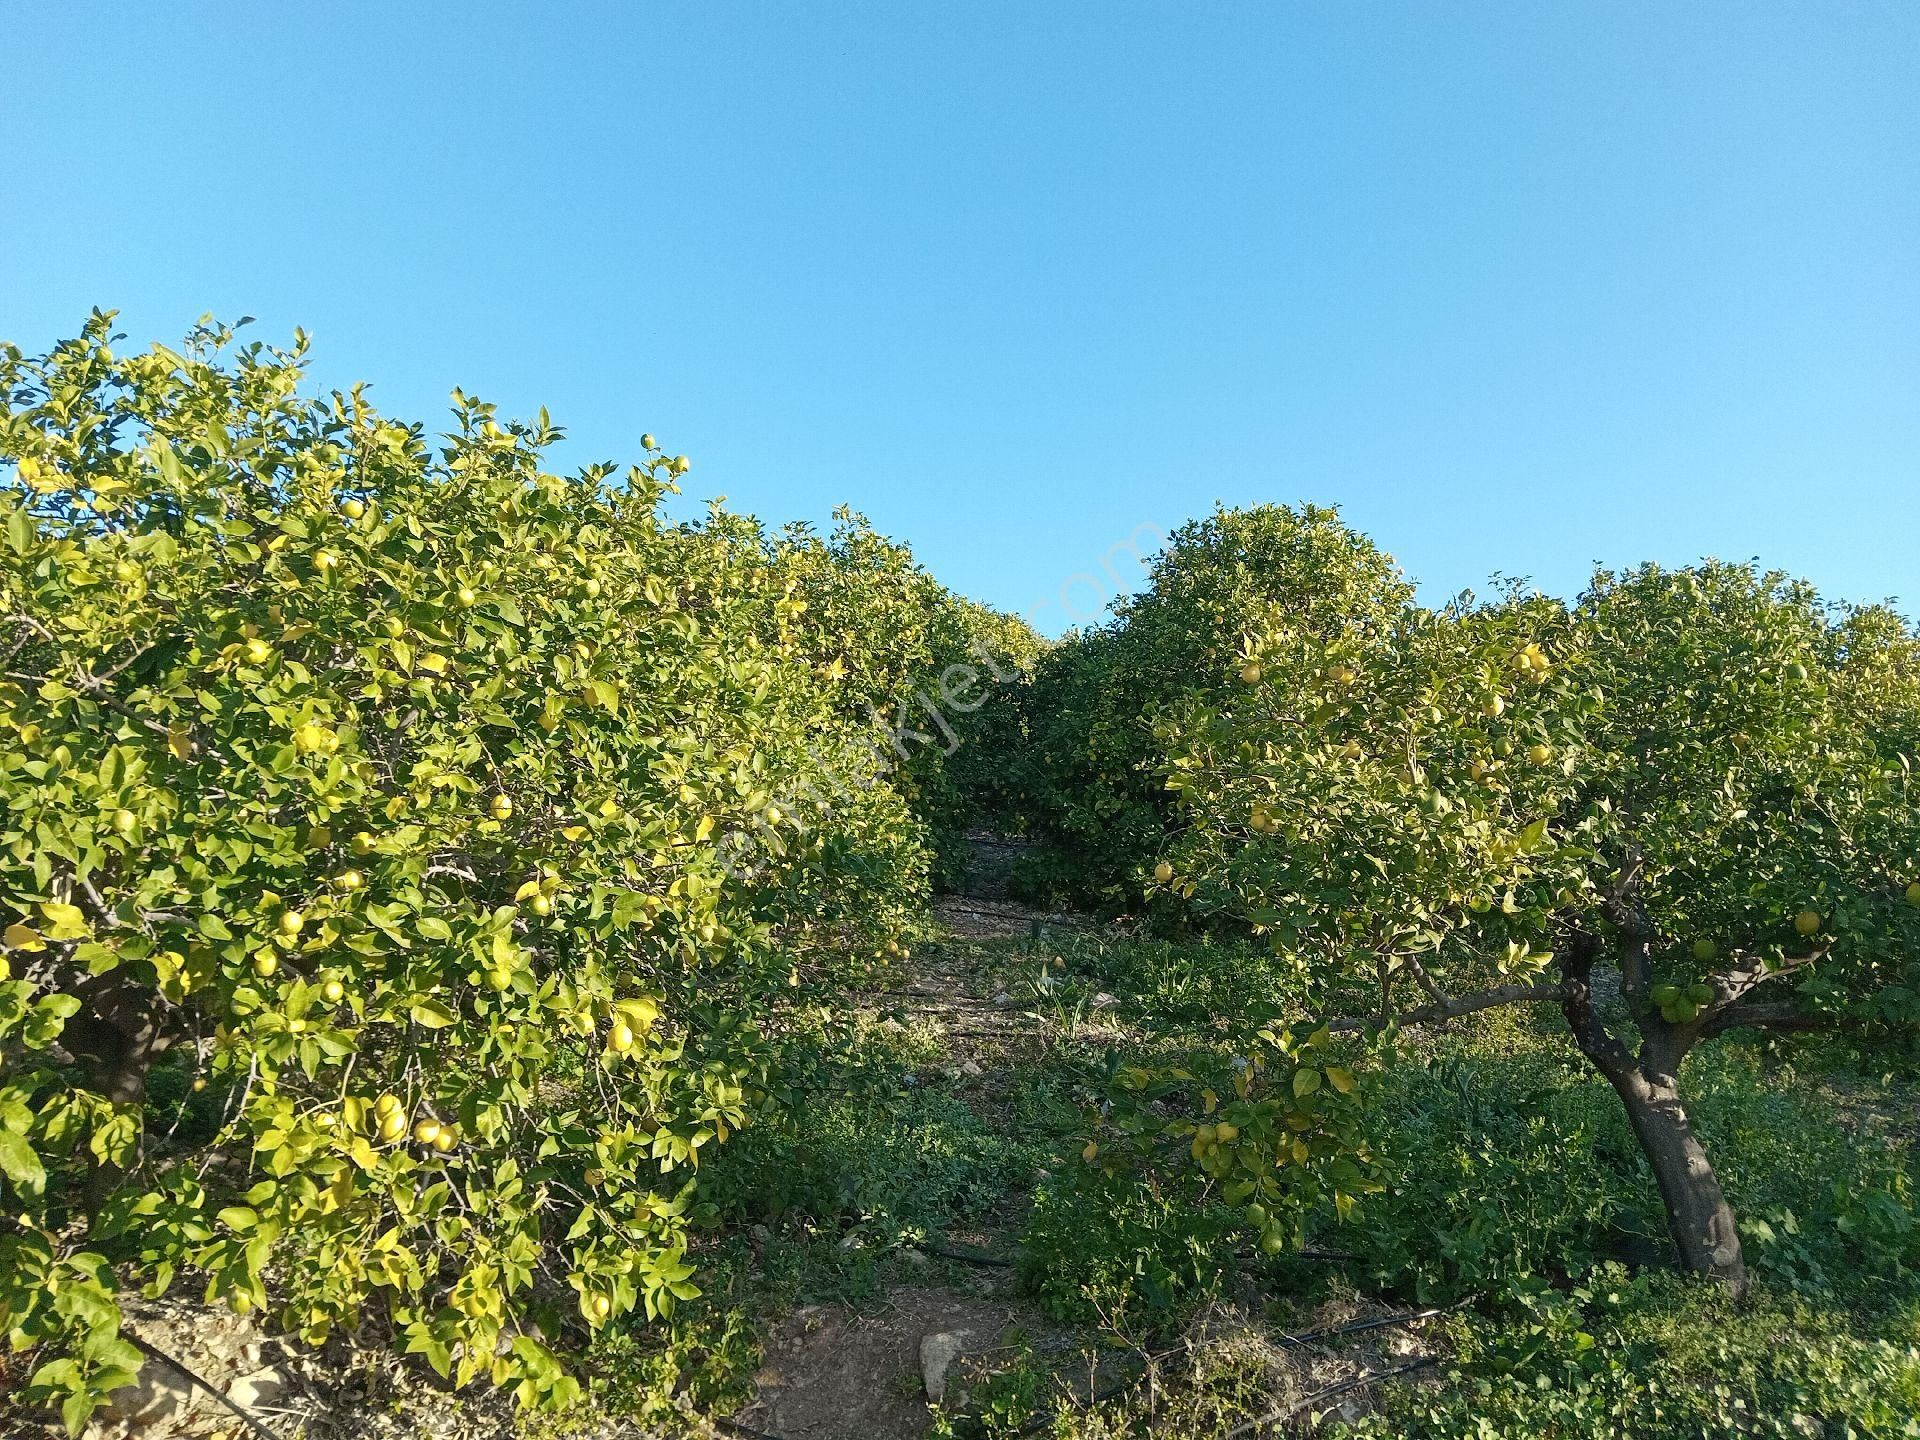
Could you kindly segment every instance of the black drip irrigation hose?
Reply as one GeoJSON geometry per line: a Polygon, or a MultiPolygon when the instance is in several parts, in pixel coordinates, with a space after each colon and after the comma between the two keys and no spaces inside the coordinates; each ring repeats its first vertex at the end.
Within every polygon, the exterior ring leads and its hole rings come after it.
{"type": "Polygon", "coordinates": [[[1016,1263],[1013,1259],[1000,1257],[972,1249],[959,1249],[929,1244],[915,1244],[904,1247],[929,1256],[965,1263],[984,1268],[1012,1268],[1016,1263]]]}
{"type": "MultiPolygon", "coordinates": [[[[969,1248],[959,1249],[931,1244],[910,1244],[903,1247],[926,1255],[984,1267],[997,1268],[1009,1268],[1018,1263],[1013,1259],[996,1256],[969,1248]]],[[[1307,1249],[1288,1253],[1282,1258],[1325,1263],[1341,1263],[1358,1261],[1360,1257],[1347,1252],[1307,1249]]],[[[1244,1255],[1235,1258],[1252,1258],[1244,1255]]]]}
{"type": "Polygon", "coordinates": [[[1433,1307],[1419,1311],[1361,1321],[1296,1336],[1282,1335],[1276,1338],[1290,1348],[1297,1348],[1329,1338],[1412,1323],[1446,1314],[1463,1307],[1468,1302],[1462,1301],[1446,1307],[1433,1307]]]}
{"type": "Polygon", "coordinates": [[[183,1376],[190,1384],[204,1392],[242,1421],[257,1435],[266,1440],[280,1440],[279,1436],[258,1419],[173,1356],[136,1336],[125,1336],[133,1345],[151,1358],[159,1360],[183,1376]]]}
{"type": "Polygon", "coordinates": [[[1304,1248],[1297,1250],[1284,1250],[1272,1256],[1257,1255],[1251,1250],[1241,1250],[1234,1252],[1232,1259],[1240,1262],[1293,1260],[1334,1263],[1361,1263],[1365,1258],[1355,1253],[1314,1248],[1304,1248]]]}

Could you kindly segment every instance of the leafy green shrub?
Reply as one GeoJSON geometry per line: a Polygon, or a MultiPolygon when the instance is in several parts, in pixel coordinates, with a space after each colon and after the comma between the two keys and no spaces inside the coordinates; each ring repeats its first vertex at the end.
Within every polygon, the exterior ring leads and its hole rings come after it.
{"type": "MultiPolygon", "coordinates": [[[[1463,1033],[1426,1042],[1382,1070],[1367,1123],[1387,1185],[1338,1236],[1338,1245],[1361,1255],[1380,1283],[1429,1299],[1448,1300],[1541,1280],[1579,1279],[1610,1258],[1661,1264],[1670,1252],[1662,1218],[1646,1202],[1649,1178],[1637,1144],[1612,1093],[1545,1031],[1504,1015],[1481,1016],[1463,1033]]],[[[1742,1216],[1757,1273],[1766,1283],[1812,1295],[1859,1299],[1913,1274],[1915,1251],[1909,1157],[1901,1145],[1835,1130],[1826,1101],[1792,1073],[1768,1073],[1754,1047],[1726,1047],[1703,1056],[1696,1066],[1694,1117],[1706,1139],[1729,1156],[1722,1178],[1742,1216]]]]}
{"type": "Polygon", "coordinates": [[[1062,1320],[1103,1324],[1122,1333],[1150,1332],[1169,1323],[1215,1290],[1231,1272],[1232,1256],[1245,1228],[1237,1210],[1195,1198],[1189,1189],[1164,1187],[1153,1175],[1111,1174],[1093,1165],[1064,1165],[1037,1187],[1020,1254],[1020,1278],[1052,1316],[1062,1320]]]}
{"type": "MultiPolygon", "coordinates": [[[[1571,606],[1510,586],[1485,605],[1467,596],[1437,610],[1418,605],[1388,558],[1326,511],[1259,507],[1186,527],[1155,564],[1151,591],[1120,608],[1115,623],[1047,657],[1030,692],[1036,762],[1057,777],[1034,822],[1094,902],[1114,909],[1137,901],[1165,923],[1258,936],[1291,966],[1293,1004],[1371,984],[1373,998],[1344,1016],[1324,1010],[1331,1033],[1382,1038],[1400,1024],[1537,1001],[1555,1004],[1572,1045],[1616,1091],[1659,1190],[1680,1263],[1744,1284],[1740,1229],[1683,1101],[1682,1065],[1698,1045],[1732,1031],[1846,1024],[1910,1031],[1920,1017],[1920,635],[1891,609],[1829,606],[1808,585],[1743,564],[1601,573],[1571,606]]],[[[1331,1197],[1344,1210],[1370,1183],[1363,1155],[1338,1155],[1351,1126],[1294,1114],[1318,1139],[1248,1127],[1236,1112],[1224,1168],[1244,1173],[1252,1206],[1331,1197]],[[1275,1187],[1291,1151],[1319,1183],[1275,1187]]],[[[1350,1060],[1330,1070],[1304,1017],[1247,1047],[1240,1102],[1255,1108],[1355,1084],[1350,1060]]]]}
{"type": "Polygon", "coordinates": [[[1242,511],[1224,510],[1180,528],[1151,564],[1148,589],[1118,604],[1111,624],[1076,634],[1042,657],[1031,686],[1017,693],[1029,739],[1020,786],[1041,851],[1024,872],[1033,890],[1058,893],[1103,910],[1132,909],[1142,898],[1141,878],[1159,856],[1169,831],[1181,825],[1165,783],[1163,719],[1246,670],[1291,693],[1314,677],[1276,665],[1265,670],[1246,652],[1247,635],[1274,627],[1314,650],[1357,634],[1379,639],[1412,593],[1387,556],[1343,524],[1331,508],[1262,506],[1242,511]]]}
{"type": "Polygon", "coordinates": [[[108,316],[41,360],[0,350],[0,607],[9,659],[0,705],[12,738],[0,758],[0,1183],[10,1225],[0,1240],[0,1316],[15,1346],[43,1351],[28,1394],[61,1403],[73,1426],[139,1362],[117,1333],[117,1270],[161,1291],[181,1279],[314,1342],[371,1314],[457,1383],[485,1376],[531,1402],[562,1404],[578,1391],[559,1354],[627,1311],[656,1317],[697,1292],[687,1238],[704,1211],[692,1182],[706,1153],[777,1101],[784,1015],[820,1005],[894,941],[925,896],[922,830],[888,784],[821,792],[820,769],[850,768],[875,742],[791,640],[791,596],[774,567],[736,565],[723,528],[663,525],[657,504],[686,463],[657,454],[617,479],[607,466],[565,480],[539,468],[551,424],[511,425],[462,395],[443,446],[376,414],[361,393],[303,396],[304,339],[280,352],[204,329],[184,353],[114,354],[108,316]]]}
{"type": "Polygon", "coordinates": [[[1013,830],[1021,824],[1013,792],[1013,760],[1022,743],[1018,712],[1011,702],[1037,660],[1042,642],[1023,621],[952,594],[915,562],[909,547],[876,533],[864,517],[843,508],[827,536],[797,522],[769,535],[751,520],[717,514],[705,529],[727,545],[729,569],[759,571],[780,597],[767,611],[776,623],[762,634],[768,644],[811,665],[827,684],[839,715],[873,737],[864,771],[822,773],[821,783],[843,787],[883,774],[930,832],[936,883],[951,887],[959,882],[969,861],[965,832],[984,826],[1013,830]]]}
{"type": "Polygon", "coordinates": [[[1356,1424],[1330,1427],[1338,1435],[1462,1437],[1541,1435],[1576,1440],[1690,1440],[1709,1435],[1895,1437],[1920,1435],[1920,1352],[1911,1339],[1853,1335],[1830,1314],[1756,1293],[1757,1304],[1741,1308],[1693,1280],[1655,1274],[1628,1279],[1617,1272],[1559,1298],[1543,1295],[1497,1322],[1458,1320],[1447,1328],[1456,1353],[1446,1380],[1433,1387],[1400,1386],[1386,1393],[1381,1411],[1356,1424]]]}
{"type": "MultiPolygon", "coordinates": [[[[761,1356],[758,1334],[743,1307],[712,1305],[704,1298],[645,1328],[628,1323],[602,1327],[578,1362],[598,1413],[629,1417],[641,1425],[665,1427],[683,1423],[688,1414],[704,1415],[738,1408],[750,1399],[761,1356]]],[[[566,1434],[567,1418],[552,1422],[556,1440],[566,1434]]],[[[530,1440],[545,1440],[542,1430],[531,1426],[530,1440]]]]}
{"type": "Polygon", "coordinates": [[[1339,1246],[1363,1256],[1378,1281],[1425,1301],[1445,1301],[1548,1277],[1583,1276],[1595,1262],[1624,1247],[1651,1258],[1665,1254],[1664,1226],[1639,1214],[1641,1166],[1619,1105],[1585,1070],[1531,1037],[1509,1047],[1493,1037],[1476,1037],[1473,1044],[1445,1043],[1423,1061],[1408,1058],[1383,1069],[1366,1127],[1378,1146],[1385,1187],[1336,1238],[1339,1246]]]}

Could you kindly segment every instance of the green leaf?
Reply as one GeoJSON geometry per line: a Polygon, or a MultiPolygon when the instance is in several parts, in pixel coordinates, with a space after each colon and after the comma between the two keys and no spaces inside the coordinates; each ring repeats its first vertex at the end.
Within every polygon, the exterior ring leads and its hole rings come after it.
{"type": "Polygon", "coordinates": [[[23,1136],[12,1131],[0,1131],[0,1170],[21,1194],[35,1199],[44,1193],[46,1175],[42,1160],[23,1136]]]}
{"type": "Polygon", "coordinates": [[[458,1019],[457,1013],[437,999],[423,997],[413,1001],[409,1013],[413,1022],[429,1029],[445,1028],[456,1023],[458,1019]]]}
{"type": "Polygon", "coordinates": [[[90,933],[84,913],[76,906],[63,902],[44,902],[40,908],[48,923],[47,937],[58,942],[82,938],[90,933]]]}

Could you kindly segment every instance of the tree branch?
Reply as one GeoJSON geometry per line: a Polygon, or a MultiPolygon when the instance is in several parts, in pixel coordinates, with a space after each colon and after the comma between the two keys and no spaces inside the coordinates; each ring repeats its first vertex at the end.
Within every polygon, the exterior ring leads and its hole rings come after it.
{"type": "Polygon", "coordinates": [[[1601,896],[1601,911],[1620,932],[1620,964],[1623,994],[1637,1017],[1646,1009],[1644,997],[1650,982],[1651,947],[1658,931],[1638,901],[1644,866],[1644,857],[1638,846],[1633,844],[1612,887],[1601,896]]]}
{"type": "Polygon", "coordinates": [[[1731,1005],[1709,1016],[1701,1030],[1702,1038],[1710,1037],[1734,1028],[1766,1028],[1784,1031],[1806,1031],[1849,1028],[1860,1024],[1858,1020],[1840,1014],[1807,1012],[1791,1001],[1778,1002],[1751,1002],[1731,1005]]]}
{"type": "Polygon", "coordinates": [[[1585,932],[1576,932],[1561,953],[1562,992],[1560,997],[1562,1012],[1581,1051],[1610,1079],[1623,1074],[1635,1065],[1633,1057],[1600,1019],[1592,1004],[1591,971],[1601,947],[1599,938],[1585,932]]]}
{"type": "MultiPolygon", "coordinates": [[[[1732,965],[1707,979],[1715,991],[1715,1010],[1723,1010],[1732,1006],[1748,993],[1762,984],[1817,963],[1828,955],[1832,948],[1831,944],[1822,946],[1804,956],[1787,957],[1778,965],[1771,965],[1763,958],[1753,958],[1745,963],[1732,965]]],[[[1737,961],[1745,958],[1736,954],[1728,958],[1737,961]]]]}
{"type": "Polygon", "coordinates": [[[1419,986],[1435,1004],[1450,1004],[1450,998],[1434,981],[1416,956],[1410,953],[1406,953],[1397,957],[1413,976],[1419,986]]]}
{"type": "Polygon", "coordinates": [[[1637,845],[1633,845],[1612,887],[1600,896],[1601,908],[1607,919],[1625,934],[1636,940],[1649,942],[1657,937],[1657,932],[1638,900],[1645,859],[1637,845]]]}
{"type": "MultiPolygon", "coordinates": [[[[1430,1004],[1389,1017],[1388,1022],[1403,1028],[1449,1020],[1488,1009],[1515,1004],[1564,998],[1563,985],[1552,983],[1514,983],[1473,994],[1430,1004]]],[[[1380,1020],[1346,1017],[1328,1022],[1327,1029],[1333,1033],[1355,1033],[1379,1026],[1380,1020]]]]}

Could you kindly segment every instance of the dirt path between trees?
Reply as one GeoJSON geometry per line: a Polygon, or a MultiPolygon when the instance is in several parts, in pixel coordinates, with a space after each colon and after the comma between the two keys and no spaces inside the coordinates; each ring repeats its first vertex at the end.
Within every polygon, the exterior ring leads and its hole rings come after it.
{"type": "MultiPolygon", "coordinates": [[[[949,1408],[963,1407],[978,1376],[1017,1347],[1066,1365],[1085,1339],[1050,1323],[1020,1294],[1011,1258],[1020,1220],[1018,1196],[1009,1203],[979,1228],[954,1231],[927,1250],[905,1252],[907,1264],[928,1270],[928,1283],[892,1284],[877,1303],[862,1306],[808,1305],[780,1319],[767,1330],[754,1402],[733,1418],[734,1425],[789,1440],[911,1440],[930,1429],[934,1399],[949,1408]]],[[[900,1013],[936,1031],[948,1045],[942,1064],[958,1098],[990,1119],[1004,1119],[1004,1089],[1032,1036],[1032,1023],[994,989],[977,962],[975,943],[1029,935],[1048,925],[1077,923],[1006,898],[1006,871],[1023,846],[977,836],[975,866],[965,893],[938,897],[932,911],[941,940],[913,954],[903,984],[888,994],[900,1013]]]]}

